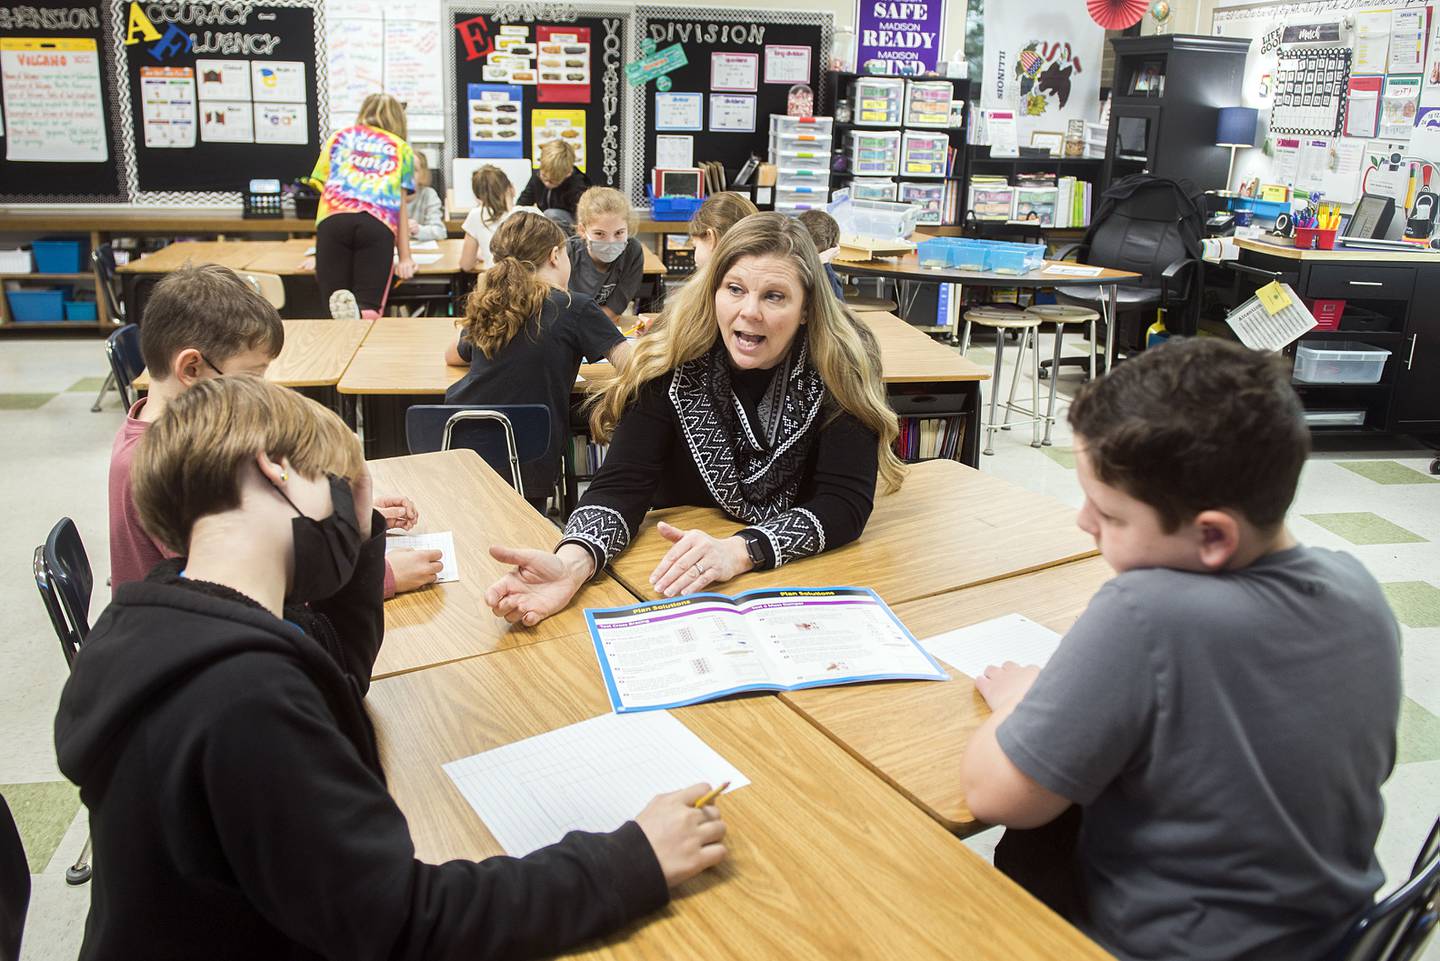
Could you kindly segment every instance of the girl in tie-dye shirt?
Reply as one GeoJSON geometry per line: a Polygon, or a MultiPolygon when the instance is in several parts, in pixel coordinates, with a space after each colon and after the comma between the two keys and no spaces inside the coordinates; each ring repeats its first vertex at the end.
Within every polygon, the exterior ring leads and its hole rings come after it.
{"type": "Polygon", "coordinates": [[[383,308],[393,274],[408,280],[416,270],[411,256],[406,208],[408,194],[415,192],[414,153],[406,141],[407,127],[403,106],[389,94],[371,94],[365,99],[355,124],[334,133],[326,142],[311,177],[323,185],[317,217],[316,256],[316,279],[335,316],[351,316],[357,308],[363,316],[376,317],[383,308]]]}

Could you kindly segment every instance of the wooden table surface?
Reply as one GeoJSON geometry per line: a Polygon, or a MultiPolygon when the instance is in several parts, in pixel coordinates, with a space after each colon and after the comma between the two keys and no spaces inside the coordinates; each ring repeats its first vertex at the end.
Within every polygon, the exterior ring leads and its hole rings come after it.
{"type": "Polygon", "coordinates": [[[482,598],[486,589],[510,568],[488,556],[491,544],[552,550],[561,532],[529,505],[471,450],[459,450],[370,461],[376,493],[410,496],[420,512],[419,532],[453,531],[461,580],[398,595],[385,603],[385,639],[373,673],[378,678],[568,635],[588,635],[583,612],[586,607],[621,606],[635,602],[627,591],[607,575],[584,587],[568,608],[531,628],[513,626],[493,614],[482,598]]]}
{"type": "Polygon", "coordinates": [[[1440,252],[1421,247],[1411,250],[1391,250],[1339,247],[1333,250],[1320,250],[1298,249],[1292,244],[1278,244],[1251,238],[1236,238],[1235,243],[1240,249],[1291,260],[1326,263],[1368,262],[1377,263],[1440,263],[1440,252]]]}
{"type": "MultiPolygon", "coordinates": [[[[984,271],[962,270],[955,268],[929,268],[920,266],[917,253],[912,252],[902,257],[864,261],[836,260],[832,264],[838,272],[978,286],[997,287],[1015,286],[1022,287],[1046,287],[1055,285],[1076,286],[1100,286],[1139,281],[1140,274],[1105,268],[1096,276],[1084,277],[1048,273],[1046,268],[1052,267],[1052,262],[1046,261],[1045,267],[1017,275],[984,271]]],[[[1053,266],[1079,267],[1086,265],[1067,262],[1053,266]]]]}
{"type": "Polygon", "coordinates": [[[165,274],[190,264],[214,263],[237,270],[247,270],[253,260],[285,250],[290,243],[308,243],[304,241],[179,241],[118,267],[118,273],[149,274],[165,274]]]}
{"type": "MultiPolygon", "coordinates": [[[[1075,526],[1075,510],[1062,503],[949,460],[931,460],[910,466],[903,488],[894,495],[879,495],[863,535],[848,545],[768,571],[751,572],[710,589],[730,593],[764,587],[868,586],[876,591],[890,606],[1094,555],[1093,540],[1075,526]]],[[[680,507],[651,511],[627,550],[610,566],[615,577],[640,599],[658,597],[648,579],[671,545],[655,529],[660,519],[683,529],[699,528],[721,538],[743,527],[714,508],[680,507]]]]}
{"type": "MultiPolygon", "coordinates": [[[[280,354],[266,371],[266,380],[288,387],[332,387],[337,384],[372,325],[372,320],[284,319],[283,323],[285,332],[285,344],[280,354]]],[[[135,380],[134,385],[138,390],[149,390],[148,368],[135,380]]]]}
{"type": "MultiPolygon", "coordinates": [[[[953,680],[944,683],[882,682],[781,693],[782,699],[948,829],[963,835],[983,828],[966,807],[960,782],[959,760],[972,734],[991,713],[970,678],[942,663],[953,680]]],[[[1091,557],[1016,577],[1012,577],[895,606],[896,615],[920,640],[1006,614],[1019,613],[1062,634],[1073,624],[1098,589],[1114,573],[1100,557],[1091,557]]]]}
{"type": "MultiPolygon", "coordinates": [[[[1105,953],[978,857],[774,697],[762,696],[703,704],[675,712],[679,719],[753,782],[719,800],[728,828],[729,860],[678,889],[669,907],[572,956],[612,959],[929,958],[1011,961],[1107,958],[1105,953]]],[[[605,713],[609,708],[589,639],[572,636],[375,682],[367,698],[391,792],[408,819],[419,858],[432,863],[504,853],[441,768],[441,764],[605,713]]]]}
{"type": "MultiPolygon", "coordinates": [[[[341,394],[442,394],[465,374],[468,369],[445,364],[444,350],[458,339],[458,329],[451,318],[385,318],[375,324],[338,384],[341,394]]],[[[880,343],[885,383],[973,381],[989,379],[990,372],[888,313],[867,312],[856,315],[871,325],[880,343]]],[[[582,380],[601,366],[586,364],[579,369],[582,380]]]]}

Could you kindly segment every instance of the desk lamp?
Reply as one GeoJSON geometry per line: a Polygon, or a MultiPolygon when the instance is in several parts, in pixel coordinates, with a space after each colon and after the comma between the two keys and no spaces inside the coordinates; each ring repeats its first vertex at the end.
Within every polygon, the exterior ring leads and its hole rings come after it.
{"type": "Polygon", "coordinates": [[[1236,149],[1255,146],[1258,123],[1258,112],[1257,108],[1237,107],[1221,107],[1218,112],[1216,145],[1230,148],[1231,154],[1227,176],[1223,189],[1228,191],[1233,177],[1236,149]]]}

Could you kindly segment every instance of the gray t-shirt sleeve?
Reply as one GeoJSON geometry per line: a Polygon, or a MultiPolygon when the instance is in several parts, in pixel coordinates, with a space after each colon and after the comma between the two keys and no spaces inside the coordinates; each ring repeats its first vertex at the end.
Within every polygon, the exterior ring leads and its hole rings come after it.
{"type": "Polygon", "coordinates": [[[1146,747],[1154,723],[1156,666],[1151,663],[1152,639],[1147,637],[1147,621],[1123,587],[1114,579],[1101,588],[1011,716],[996,731],[999,744],[1011,762],[1042,787],[1081,805],[1091,803],[1146,747]]]}
{"type": "Polygon", "coordinates": [[[470,363],[473,358],[474,347],[463,334],[458,338],[457,345],[457,352],[463,361],[470,363]]]}
{"type": "Polygon", "coordinates": [[[642,247],[636,239],[630,238],[616,265],[615,287],[605,304],[618,314],[622,313],[635,298],[643,282],[644,257],[642,247]]]}
{"type": "Polygon", "coordinates": [[[579,351],[588,362],[594,363],[604,359],[617,344],[624,341],[624,336],[617,327],[589,296],[574,295],[576,302],[570,314],[575,343],[579,351]]]}

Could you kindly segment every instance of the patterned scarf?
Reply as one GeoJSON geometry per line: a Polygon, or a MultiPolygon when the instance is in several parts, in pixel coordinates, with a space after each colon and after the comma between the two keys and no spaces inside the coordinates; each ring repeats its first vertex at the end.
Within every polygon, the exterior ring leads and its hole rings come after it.
{"type": "Polygon", "coordinates": [[[765,438],[757,437],[732,387],[728,351],[720,342],[706,354],[682,365],[673,372],[669,393],[695,464],[717,503],[733,517],[755,525],[790,509],[796,502],[804,470],[818,432],[819,415],[826,395],[825,385],[810,359],[803,337],[775,370],[770,384],[760,401],[758,412],[765,438]]]}

